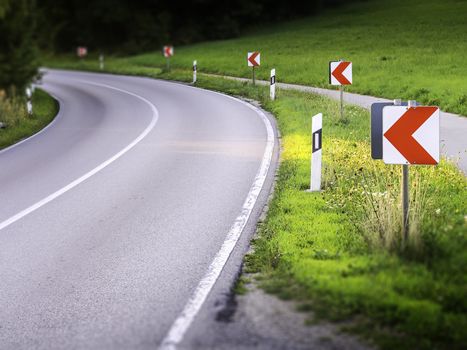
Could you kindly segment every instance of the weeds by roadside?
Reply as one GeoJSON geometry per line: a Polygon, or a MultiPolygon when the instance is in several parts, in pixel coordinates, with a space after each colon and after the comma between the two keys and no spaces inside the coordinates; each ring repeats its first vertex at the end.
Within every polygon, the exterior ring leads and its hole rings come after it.
{"type": "Polygon", "coordinates": [[[25,99],[14,95],[7,98],[4,91],[0,91],[0,121],[3,125],[4,128],[11,128],[16,126],[26,119],[30,117],[27,113],[25,99]]]}
{"type": "Polygon", "coordinates": [[[33,98],[33,115],[28,115],[26,108],[26,102],[24,98],[13,95],[7,98],[4,93],[0,94],[0,122],[4,123],[4,127],[0,129],[0,149],[7,147],[39,131],[52,121],[58,111],[58,104],[52,97],[40,89],[36,89],[33,98]]]}

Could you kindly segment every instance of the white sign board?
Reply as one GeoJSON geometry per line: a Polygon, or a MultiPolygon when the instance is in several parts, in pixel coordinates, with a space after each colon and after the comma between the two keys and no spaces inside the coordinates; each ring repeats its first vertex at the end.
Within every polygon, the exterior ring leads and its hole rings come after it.
{"type": "Polygon", "coordinates": [[[439,108],[435,107],[424,107],[386,106],[383,110],[383,161],[387,164],[415,164],[436,165],[439,161],[439,136],[440,130],[439,125],[440,117],[439,108]]]}
{"type": "Polygon", "coordinates": [[[260,52],[256,51],[254,52],[248,52],[247,57],[248,65],[249,67],[260,66],[260,52]]]}
{"type": "Polygon", "coordinates": [[[168,58],[173,56],[174,54],[174,50],[173,46],[165,46],[164,45],[163,50],[164,57],[168,58]]]}
{"type": "Polygon", "coordinates": [[[344,61],[330,61],[329,76],[329,81],[331,85],[352,85],[352,62],[344,61]]]}

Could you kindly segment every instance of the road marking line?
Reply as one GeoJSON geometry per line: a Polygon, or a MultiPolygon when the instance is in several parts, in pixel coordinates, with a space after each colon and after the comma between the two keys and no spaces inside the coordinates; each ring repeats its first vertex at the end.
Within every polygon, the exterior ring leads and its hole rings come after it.
{"type": "Polygon", "coordinates": [[[142,140],[146,137],[149,132],[154,128],[158,120],[159,114],[157,108],[148,100],[141,96],[135,94],[126,90],[121,89],[104,84],[82,81],[81,82],[92,85],[99,86],[118,91],[136,97],[149,105],[153,113],[151,122],[140,135],[122,150],[98,166],[69,184],[53,193],[43,199],[4,221],[0,223],[0,230],[4,229],[22,218],[38,209],[80,184],[105,168],[130,150],[142,140]]]}
{"type": "Polygon", "coordinates": [[[272,126],[269,120],[261,110],[250,104],[230,96],[207,90],[204,90],[230,98],[245,105],[256,112],[261,118],[265,125],[267,133],[267,139],[266,146],[261,165],[244,203],[240,214],[236,219],[220,249],[200,282],[181,313],[172,325],[169,331],[163,340],[159,348],[161,350],[175,350],[183,338],[204,303],[222,271],[238,241],[246,225],[258,198],[266,179],[272,159],[274,147],[274,134],[272,126]]]}

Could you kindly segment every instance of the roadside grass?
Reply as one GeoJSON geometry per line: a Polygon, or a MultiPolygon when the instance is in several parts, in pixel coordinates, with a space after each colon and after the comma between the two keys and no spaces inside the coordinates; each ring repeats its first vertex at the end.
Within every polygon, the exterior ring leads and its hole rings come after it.
{"type": "MultiPolygon", "coordinates": [[[[266,220],[259,225],[257,238],[253,240],[254,252],[246,257],[245,272],[254,274],[264,289],[283,298],[298,300],[302,311],[312,310],[317,319],[324,318],[338,321],[349,320],[346,329],[368,338],[384,349],[464,349],[467,345],[467,303],[465,297],[467,290],[467,201],[467,180],[453,164],[444,160],[436,167],[411,167],[411,195],[419,201],[411,203],[412,237],[405,248],[400,242],[400,167],[386,165],[370,158],[369,133],[369,111],[353,106],[346,106],[346,121],[339,121],[338,102],[317,95],[278,89],[276,101],[270,102],[268,88],[229,80],[199,75],[197,86],[260,101],[263,107],[275,114],[282,137],[282,155],[275,192],[266,220]],[[311,115],[323,112],[323,176],[324,190],[320,193],[308,193],[311,149],[311,115]],[[383,224],[391,226],[383,230],[388,236],[381,235],[380,228],[383,224]]],[[[173,69],[170,73],[148,68],[147,75],[165,79],[191,82],[191,70],[173,69]]],[[[138,74],[140,67],[122,59],[115,73],[138,74]]],[[[97,70],[97,65],[82,66],[87,70],[97,70]]],[[[64,61],[61,67],[78,68],[64,61]]],[[[243,293],[243,281],[235,289],[243,293]]]]}
{"type": "MultiPolygon", "coordinates": [[[[368,223],[372,208],[365,204],[366,193],[378,197],[385,191],[399,192],[400,168],[371,160],[368,141],[369,129],[368,111],[348,106],[349,123],[342,125],[337,120],[338,111],[336,103],[319,97],[297,93],[282,92],[283,97],[273,103],[266,101],[265,105],[277,117],[283,138],[282,162],[275,194],[266,221],[260,226],[258,239],[254,242],[255,252],[247,258],[247,272],[260,272],[263,287],[286,298],[301,295],[306,305],[310,303],[319,316],[344,319],[361,314],[371,320],[364,329],[384,348],[447,348],[461,348],[466,345],[467,305],[463,297],[466,291],[466,244],[467,182],[453,165],[444,162],[438,167],[411,167],[412,195],[420,185],[426,187],[423,203],[412,203],[412,208],[417,208],[419,217],[418,230],[411,230],[411,236],[415,238],[406,250],[386,250],[383,244],[372,244],[368,237],[379,234],[368,223]],[[325,172],[325,189],[320,195],[303,192],[309,186],[310,134],[310,117],[319,112],[324,112],[323,141],[325,172]],[[389,188],[380,189],[381,178],[389,188]]],[[[389,203],[380,212],[392,209],[389,203]]],[[[395,220],[401,222],[400,214],[395,220]]]]}
{"type": "Polygon", "coordinates": [[[124,57],[115,57],[111,56],[106,58],[104,70],[100,70],[98,56],[94,55],[91,55],[83,59],[79,59],[74,56],[66,55],[51,55],[43,54],[43,60],[47,67],[51,67],[59,69],[71,69],[83,71],[101,72],[104,73],[121,74],[152,77],[156,78],[163,72],[162,68],[140,65],[136,65],[131,62],[131,59],[124,57]]]}
{"type": "Polygon", "coordinates": [[[54,118],[58,111],[58,103],[49,95],[41,89],[36,89],[33,96],[33,116],[28,116],[26,109],[26,102],[24,98],[14,97],[6,99],[5,97],[0,98],[0,121],[6,124],[5,128],[0,129],[0,150],[13,144],[38,132],[50,123],[54,118]]]}
{"type": "MultiPolygon", "coordinates": [[[[247,67],[246,57],[247,51],[261,50],[261,66],[256,70],[258,78],[269,79],[270,68],[276,68],[278,81],[330,88],[328,81],[328,61],[343,58],[353,62],[354,84],[347,89],[353,92],[389,98],[413,99],[425,104],[436,105],[447,111],[467,115],[467,85],[464,80],[467,73],[465,61],[467,54],[467,22],[465,18],[467,11],[467,2],[460,0],[370,0],[353,2],[326,11],[318,16],[256,29],[237,39],[204,43],[175,48],[175,56],[170,60],[173,68],[190,69],[193,60],[197,59],[199,71],[244,77],[251,77],[251,68],[247,67]]],[[[148,67],[165,67],[165,61],[158,47],[155,52],[129,57],[125,61],[144,70],[148,67]]],[[[97,56],[94,63],[97,67],[97,56]]]]}

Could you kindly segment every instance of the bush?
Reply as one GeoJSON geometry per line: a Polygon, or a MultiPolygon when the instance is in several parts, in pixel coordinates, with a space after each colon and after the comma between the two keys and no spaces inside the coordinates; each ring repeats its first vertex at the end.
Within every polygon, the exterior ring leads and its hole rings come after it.
{"type": "Polygon", "coordinates": [[[34,41],[35,23],[34,18],[35,0],[3,0],[0,11],[0,88],[9,92],[13,89],[17,91],[23,91],[37,73],[38,65],[38,53],[34,41]]]}

